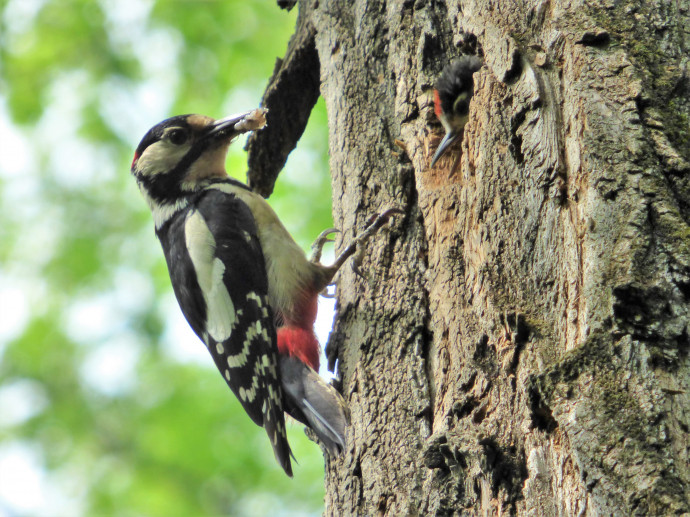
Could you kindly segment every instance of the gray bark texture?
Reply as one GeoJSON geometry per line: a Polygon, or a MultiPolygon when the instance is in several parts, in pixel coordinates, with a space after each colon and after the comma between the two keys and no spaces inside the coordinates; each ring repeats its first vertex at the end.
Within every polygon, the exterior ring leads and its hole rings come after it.
{"type": "Polygon", "coordinates": [[[343,455],[326,460],[326,515],[687,515],[690,510],[690,318],[690,86],[688,66],[690,2],[653,0],[307,0],[299,3],[299,21],[294,42],[313,42],[318,54],[321,93],[328,108],[334,218],[343,233],[338,246],[348,243],[373,213],[395,206],[406,211],[371,240],[358,278],[347,266],[339,276],[336,323],[326,352],[337,363],[352,421],[343,455]],[[431,87],[444,65],[467,50],[483,53],[485,64],[475,76],[475,92],[462,141],[431,170],[428,163],[443,133],[433,114],[431,87]]]}

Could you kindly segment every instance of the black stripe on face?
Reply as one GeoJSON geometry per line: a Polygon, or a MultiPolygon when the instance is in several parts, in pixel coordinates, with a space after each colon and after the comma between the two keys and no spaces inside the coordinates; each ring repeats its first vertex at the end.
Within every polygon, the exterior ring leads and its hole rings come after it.
{"type": "Polygon", "coordinates": [[[181,190],[181,184],[188,170],[199,157],[210,148],[218,144],[221,139],[210,138],[206,137],[207,132],[214,127],[210,123],[206,129],[203,125],[204,120],[194,120],[193,125],[188,122],[194,118],[199,119],[206,118],[194,115],[181,115],[164,120],[149,130],[136,149],[131,171],[138,181],[146,190],[149,196],[158,203],[162,203],[177,199],[188,193],[181,190]],[[139,174],[136,169],[137,163],[148,147],[163,140],[166,134],[166,130],[172,127],[184,128],[190,135],[191,148],[171,170],[152,175],[139,174]]]}
{"type": "Polygon", "coordinates": [[[211,139],[202,139],[197,141],[175,166],[172,170],[161,174],[150,175],[134,174],[138,182],[142,184],[151,198],[155,201],[159,203],[177,199],[189,193],[182,191],[181,186],[183,180],[192,164],[215,142],[211,139]]]}

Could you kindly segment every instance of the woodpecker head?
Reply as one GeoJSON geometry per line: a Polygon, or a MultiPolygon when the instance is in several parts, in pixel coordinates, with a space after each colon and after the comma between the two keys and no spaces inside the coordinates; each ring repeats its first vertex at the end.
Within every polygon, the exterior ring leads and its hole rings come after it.
{"type": "Polygon", "coordinates": [[[137,147],[131,167],[131,171],[149,202],[164,203],[172,201],[201,187],[203,180],[220,177],[226,177],[225,160],[229,144],[239,134],[259,129],[265,125],[266,109],[258,109],[218,120],[200,115],[181,115],[164,120],[149,130],[137,147]]]}
{"type": "Polygon", "coordinates": [[[445,135],[432,159],[431,168],[437,161],[446,151],[462,132],[469,116],[469,105],[473,92],[473,75],[483,64],[477,56],[462,56],[445,67],[437,81],[434,88],[434,106],[436,115],[446,131],[445,135]]]}

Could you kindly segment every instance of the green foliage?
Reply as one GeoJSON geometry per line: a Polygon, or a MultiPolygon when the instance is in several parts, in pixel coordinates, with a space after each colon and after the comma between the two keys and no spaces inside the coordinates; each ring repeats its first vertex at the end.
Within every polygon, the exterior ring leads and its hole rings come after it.
{"type": "MultiPolygon", "coordinates": [[[[283,55],[297,15],[279,10],[274,1],[12,0],[0,3],[0,231],[0,484],[28,493],[11,495],[0,485],[0,510],[20,515],[67,514],[112,515],[320,515],[323,495],[323,462],[319,448],[305,438],[300,425],[292,425],[290,440],[298,462],[292,481],[276,466],[266,434],[249,420],[178,313],[148,210],[128,173],[133,148],[149,126],[172,114],[195,112],[217,117],[256,106],[277,58],[283,55]],[[18,449],[38,473],[26,477],[8,460],[18,449]],[[191,350],[202,350],[193,361],[191,350]]],[[[325,108],[319,103],[306,134],[278,181],[272,204],[304,247],[331,222],[325,108]],[[297,189],[300,193],[299,214],[292,210],[297,189]]],[[[246,162],[241,142],[234,145],[227,163],[233,175],[244,180],[246,162]]]]}

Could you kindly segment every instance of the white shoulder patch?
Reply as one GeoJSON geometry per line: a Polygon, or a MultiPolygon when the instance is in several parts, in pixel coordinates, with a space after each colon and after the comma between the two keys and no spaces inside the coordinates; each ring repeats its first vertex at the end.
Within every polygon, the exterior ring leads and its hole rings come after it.
{"type": "Polygon", "coordinates": [[[202,291],[207,310],[206,331],[216,342],[223,342],[229,338],[236,323],[237,319],[233,303],[223,280],[225,265],[221,260],[215,257],[216,242],[203,217],[198,211],[194,210],[188,216],[185,223],[185,240],[187,249],[194,267],[198,283],[202,291]]]}

